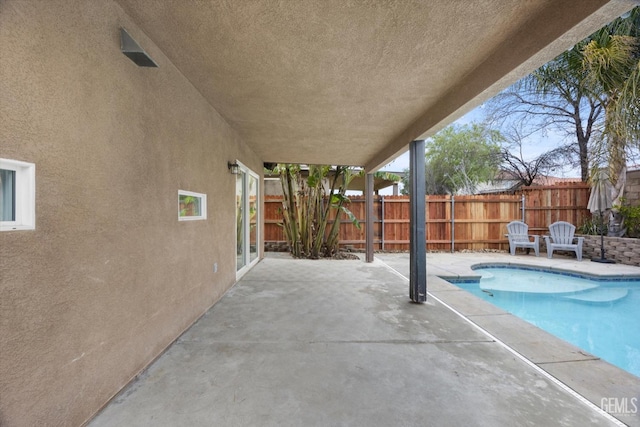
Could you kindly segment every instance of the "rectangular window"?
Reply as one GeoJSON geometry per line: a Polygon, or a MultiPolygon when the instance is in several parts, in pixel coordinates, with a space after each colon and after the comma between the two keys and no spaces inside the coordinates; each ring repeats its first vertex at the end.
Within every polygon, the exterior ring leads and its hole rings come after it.
{"type": "Polygon", "coordinates": [[[0,221],[15,221],[15,176],[16,172],[13,170],[0,169],[0,194],[2,195],[0,198],[0,221]]]}
{"type": "Polygon", "coordinates": [[[179,203],[178,210],[178,218],[180,221],[191,220],[204,220],[207,218],[206,209],[206,194],[196,193],[182,190],[178,190],[179,203]]]}
{"type": "Polygon", "coordinates": [[[28,230],[35,229],[35,164],[5,159],[0,159],[0,231],[23,230],[28,230]]]}

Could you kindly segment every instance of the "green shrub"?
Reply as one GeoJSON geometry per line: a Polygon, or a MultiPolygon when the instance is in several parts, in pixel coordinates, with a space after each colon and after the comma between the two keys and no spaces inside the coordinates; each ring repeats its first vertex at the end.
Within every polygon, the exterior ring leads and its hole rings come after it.
{"type": "Polygon", "coordinates": [[[605,219],[604,224],[599,215],[595,215],[590,218],[585,218],[584,222],[577,229],[578,233],[588,235],[600,235],[602,226],[602,231],[606,236],[608,229],[608,225],[605,219]]]}
{"type": "Polygon", "coordinates": [[[632,206],[626,205],[626,199],[622,198],[622,205],[613,207],[623,216],[624,220],[624,226],[626,229],[626,237],[640,238],[640,206],[632,206]]]}

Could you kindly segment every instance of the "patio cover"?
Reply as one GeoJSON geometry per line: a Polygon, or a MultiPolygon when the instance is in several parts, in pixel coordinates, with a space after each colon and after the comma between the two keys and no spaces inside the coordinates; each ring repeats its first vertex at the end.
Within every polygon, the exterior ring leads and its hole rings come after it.
{"type": "MultiPolygon", "coordinates": [[[[330,0],[246,1],[116,0],[173,63],[159,62],[160,67],[177,67],[265,162],[356,165],[374,171],[404,151],[412,140],[426,138],[611,20],[632,8],[637,0],[481,0],[439,0],[415,2],[400,0],[359,1],[330,0]]],[[[153,59],[156,47],[144,46],[153,59]]]]}

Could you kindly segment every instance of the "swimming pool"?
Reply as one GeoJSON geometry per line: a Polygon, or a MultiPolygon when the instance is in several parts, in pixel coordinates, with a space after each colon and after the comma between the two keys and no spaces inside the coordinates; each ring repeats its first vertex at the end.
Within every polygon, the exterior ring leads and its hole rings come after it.
{"type": "Polygon", "coordinates": [[[640,377],[640,279],[611,278],[607,279],[593,279],[573,273],[562,273],[536,268],[493,265],[473,269],[483,277],[479,281],[465,282],[450,280],[455,285],[557,336],[606,361],[640,377]]]}

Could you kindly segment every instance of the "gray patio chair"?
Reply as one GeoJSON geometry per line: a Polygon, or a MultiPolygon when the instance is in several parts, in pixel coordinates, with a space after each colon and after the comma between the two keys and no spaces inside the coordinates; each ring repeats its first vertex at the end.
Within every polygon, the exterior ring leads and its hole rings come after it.
{"type": "Polygon", "coordinates": [[[539,236],[535,235],[528,235],[528,226],[526,223],[519,221],[512,221],[507,226],[508,233],[507,236],[509,241],[510,251],[511,255],[515,255],[516,247],[527,248],[527,254],[529,249],[533,248],[536,256],[539,256],[539,236]]]}
{"type": "Polygon", "coordinates": [[[555,250],[565,250],[575,252],[578,261],[582,261],[582,250],[584,237],[574,237],[576,227],[572,224],[564,221],[559,221],[549,225],[549,232],[550,236],[544,236],[547,248],[547,252],[548,258],[552,258],[553,252],[555,250]]]}

